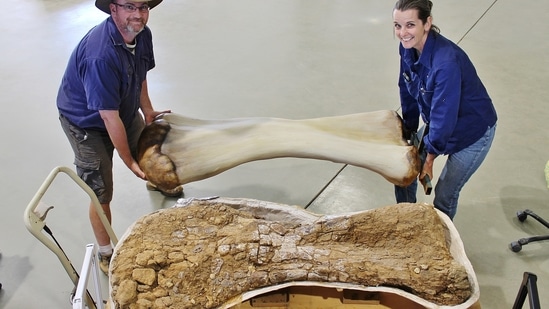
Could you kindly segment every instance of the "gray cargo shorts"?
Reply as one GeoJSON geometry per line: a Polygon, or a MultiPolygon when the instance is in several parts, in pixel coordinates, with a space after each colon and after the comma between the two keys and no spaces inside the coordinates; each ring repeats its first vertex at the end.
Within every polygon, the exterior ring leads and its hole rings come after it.
{"type": "MultiPolygon", "coordinates": [[[[98,130],[83,129],[76,126],[71,123],[61,114],[59,119],[75,155],[74,162],[78,176],[93,190],[101,204],[106,204],[111,202],[113,195],[113,174],[112,176],[114,146],[107,132],[98,130]]],[[[129,145],[135,159],[137,153],[137,143],[140,135],[144,127],[144,121],[141,115],[138,113],[131,125],[126,129],[129,145]]]]}

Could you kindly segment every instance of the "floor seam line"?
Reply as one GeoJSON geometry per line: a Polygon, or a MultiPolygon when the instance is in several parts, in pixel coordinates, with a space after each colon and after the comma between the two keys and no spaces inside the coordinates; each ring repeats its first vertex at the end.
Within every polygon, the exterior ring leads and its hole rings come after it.
{"type": "Polygon", "coordinates": [[[333,183],[333,182],[341,173],[348,165],[349,164],[344,164],[342,168],[326,183],[312,199],[305,205],[304,209],[306,209],[325,191],[327,187],[333,183]]]}
{"type": "Polygon", "coordinates": [[[456,44],[459,45],[461,42],[468,34],[480,21],[491,9],[498,1],[499,0],[494,0],[494,1],[483,13],[473,24],[465,33],[457,42],[456,44]]]}

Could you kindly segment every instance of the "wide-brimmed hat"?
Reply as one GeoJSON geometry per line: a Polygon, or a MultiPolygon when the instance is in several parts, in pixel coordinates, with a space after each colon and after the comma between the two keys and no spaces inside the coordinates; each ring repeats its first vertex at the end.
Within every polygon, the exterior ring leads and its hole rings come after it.
{"type": "MultiPolygon", "coordinates": [[[[114,1],[111,0],[96,0],[95,2],[95,6],[105,13],[110,14],[110,9],[109,5],[114,1]]],[[[147,2],[148,6],[152,9],[153,8],[162,2],[162,0],[132,0],[132,2],[147,2]]]]}

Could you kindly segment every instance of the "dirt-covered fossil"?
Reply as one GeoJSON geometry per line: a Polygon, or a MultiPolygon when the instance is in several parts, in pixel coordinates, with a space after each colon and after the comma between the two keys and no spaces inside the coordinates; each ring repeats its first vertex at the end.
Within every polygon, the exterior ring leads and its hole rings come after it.
{"type": "Polygon", "coordinates": [[[142,217],[131,226],[115,248],[110,270],[111,308],[229,308],[237,303],[282,286],[303,284],[371,291],[381,291],[402,295],[428,308],[467,308],[478,300],[478,286],[474,272],[464,252],[460,238],[451,221],[428,204],[398,204],[360,212],[337,215],[322,215],[311,213],[299,207],[248,199],[217,198],[209,200],[180,199],[177,207],[160,210],[142,217]]]}

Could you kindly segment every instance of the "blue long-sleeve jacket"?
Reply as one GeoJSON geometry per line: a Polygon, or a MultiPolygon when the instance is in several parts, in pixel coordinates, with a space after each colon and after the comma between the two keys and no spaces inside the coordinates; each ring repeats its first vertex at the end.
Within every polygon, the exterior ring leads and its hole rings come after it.
{"type": "Polygon", "coordinates": [[[427,152],[440,155],[455,153],[474,143],[486,132],[487,128],[493,126],[497,120],[497,115],[491,100],[472,63],[464,51],[454,43],[435,31],[430,31],[419,59],[415,49],[406,49],[400,44],[399,52],[401,57],[399,83],[402,112],[405,125],[409,130],[417,130],[420,114],[424,123],[429,124],[429,133],[424,138],[425,145],[427,152]]]}

